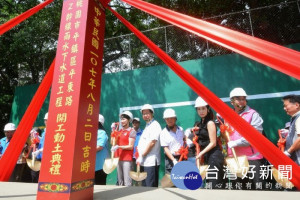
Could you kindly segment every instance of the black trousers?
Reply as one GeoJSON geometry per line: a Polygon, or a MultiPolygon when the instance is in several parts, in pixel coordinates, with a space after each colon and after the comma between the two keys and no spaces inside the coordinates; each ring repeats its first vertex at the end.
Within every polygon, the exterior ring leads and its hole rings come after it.
{"type": "Polygon", "coordinates": [[[99,170],[95,172],[95,185],[106,185],[106,179],[107,175],[103,170],[102,168],[101,170],[99,170]]]}
{"type": "Polygon", "coordinates": [[[142,186],[151,187],[158,187],[159,172],[159,168],[160,166],[156,164],[155,166],[146,167],[142,166],[141,167],[141,172],[147,172],[147,177],[146,179],[142,181],[142,186]]]}
{"type": "MultiPolygon", "coordinates": [[[[167,174],[171,174],[172,169],[174,166],[173,161],[169,159],[167,155],[165,155],[165,173],[167,174]]],[[[178,161],[180,157],[180,155],[176,156],[173,155],[174,158],[178,161]]]]}
{"type": "Polygon", "coordinates": [[[224,162],[224,157],[220,149],[218,148],[214,148],[204,155],[204,157],[205,163],[209,165],[209,169],[207,169],[206,176],[207,174],[206,180],[206,184],[211,184],[212,189],[221,189],[225,187],[225,182],[223,178],[224,174],[223,168],[224,162]]]}
{"type": "Polygon", "coordinates": [[[9,180],[11,182],[31,182],[31,178],[30,171],[31,170],[27,165],[26,163],[21,163],[23,164],[16,164],[11,176],[9,180]]]}
{"type": "Polygon", "coordinates": [[[35,171],[31,170],[31,181],[34,183],[38,183],[39,175],[39,171],[35,171]]]}

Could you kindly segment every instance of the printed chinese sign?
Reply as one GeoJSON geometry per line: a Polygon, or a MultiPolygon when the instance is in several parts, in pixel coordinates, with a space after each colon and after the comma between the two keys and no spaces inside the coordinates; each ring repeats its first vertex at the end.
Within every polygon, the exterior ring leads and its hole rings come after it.
{"type": "Polygon", "coordinates": [[[46,139],[42,161],[42,168],[40,174],[38,193],[38,199],[51,199],[59,197],[59,199],[72,199],[93,198],[93,190],[95,167],[96,141],[97,136],[101,81],[105,17],[104,10],[98,1],[92,0],[64,0],[57,50],[57,56],[50,100],[49,113],[49,118],[46,129],[46,139]]]}

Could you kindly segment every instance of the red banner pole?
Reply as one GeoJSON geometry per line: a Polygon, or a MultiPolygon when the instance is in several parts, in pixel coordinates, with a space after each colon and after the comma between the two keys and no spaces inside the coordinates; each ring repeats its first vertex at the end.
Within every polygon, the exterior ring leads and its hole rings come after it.
{"type": "Polygon", "coordinates": [[[0,26],[0,36],[12,28],[28,18],[42,9],[53,1],[54,0],[48,0],[38,5],[33,8],[32,8],[16,17],[1,25],[0,26]]]}
{"type": "Polygon", "coordinates": [[[28,137],[36,119],[47,95],[49,91],[52,82],[54,69],[55,61],[53,61],[48,71],[40,85],[33,98],[21,120],[4,154],[0,160],[0,181],[8,181],[12,173],[26,141],[27,141],[28,137]]]}
{"type": "Polygon", "coordinates": [[[181,28],[206,39],[251,59],[268,66],[274,69],[300,80],[300,52],[263,40],[217,25],[195,18],[152,4],[139,0],[122,0],[125,2],[135,7],[181,28]]]}
{"type": "Polygon", "coordinates": [[[190,74],[182,67],[162,50],[120,15],[116,12],[110,8],[107,8],[126,26],[144,43],[167,65],[188,85],[200,96],[217,112],[228,122],[241,134],[261,153],[274,165],[274,167],[278,168],[278,165],[291,165],[293,170],[292,171],[292,178],[291,180],[296,187],[300,190],[300,167],[296,163],[286,156],[272,143],[254,128],[243,119],[213,93],[194,77],[190,74]]]}
{"type": "Polygon", "coordinates": [[[50,99],[49,112],[41,169],[39,178],[37,199],[45,200],[49,199],[93,199],[93,192],[95,169],[96,146],[100,100],[102,65],[105,25],[105,11],[98,0],[65,0],[63,6],[57,51],[57,56],[50,99]]]}

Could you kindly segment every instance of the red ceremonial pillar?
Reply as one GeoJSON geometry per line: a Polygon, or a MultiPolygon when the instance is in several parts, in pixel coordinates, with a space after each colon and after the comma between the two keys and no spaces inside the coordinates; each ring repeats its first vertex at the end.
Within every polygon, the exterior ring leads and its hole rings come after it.
{"type": "Polygon", "coordinates": [[[48,199],[93,199],[93,192],[95,168],[96,145],[100,97],[102,63],[105,25],[105,11],[98,0],[64,0],[61,21],[57,51],[57,57],[55,67],[49,107],[49,116],[47,124],[46,135],[39,181],[37,199],[43,200],[48,199]]]}

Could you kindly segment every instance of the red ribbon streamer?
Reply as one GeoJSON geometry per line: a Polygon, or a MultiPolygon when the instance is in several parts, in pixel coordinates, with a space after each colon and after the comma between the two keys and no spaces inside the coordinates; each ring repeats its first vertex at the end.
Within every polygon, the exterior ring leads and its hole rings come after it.
{"type": "Polygon", "coordinates": [[[8,181],[17,162],[19,155],[20,155],[25,144],[36,119],[47,95],[52,83],[53,75],[54,71],[55,61],[53,61],[48,71],[40,85],[19,124],[16,131],[13,136],[7,148],[0,161],[0,181],[8,181]]]}
{"type": "Polygon", "coordinates": [[[12,28],[28,18],[42,9],[53,1],[54,0],[48,0],[38,5],[33,8],[30,9],[16,17],[1,25],[0,26],[0,36],[12,28]]]}
{"type": "Polygon", "coordinates": [[[120,135],[120,132],[118,131],[114,131],[111,133],[111,137],[113,137],[117,139],[120,135]]]}
{"type": "Polygon", "coordinates": [[[294,50],[257,38],[217,25],[192,17],[152,4],[139,0],[122,0],[125,2],[139,9],[179,27],[183,29],[224,47],[272,68],[300,80],[300,53],[294,50]]]}
{"type": "Polygon", "coordinates": [[[39,143],[40,141],[40,139],[38,138],[34,138],[32,139],[31,140],[31,144],[34,144],[35,145],[39,143]]]}
{"type": "Polygon", "coordinates": [[[230,134],[234,132],[233,131],[229,126],[230,125],[225,125],[220,119],[217,115],[217,119],[221,125],[220,126],[220,131],[223,135],[226,131],[230,134]]]}
{"type": "Polygon", "coordinates": [[[236,113],[226,104],[207,88],[194,77],[190,74],[175,61],[131,24],[115,11],[108,7],[109,10],[125,25],[144,43],[167,65],[194,91],[200,96],[217,112],[228,122],[247,140],[260,152],[273,164],[275,168],[278,168],[278,165],[292,165],[292,177],[291,182],[300,190],[300,167],[296,163],[286,156],[272,143],[254,128],[243,119],[236,113]]]}
{"type": "MultiPolygon", "coordinates": [[[[198,141],[198,136],[194,136],[192,142],[193,140],[193,144],[197,146],[198,145],[199,145],[197,141],[198,141]]],[[[199,153],[198,151],[197,153],[199,153]]]]}
{"type": "Polygon", "coordinates": [[[195,133],[195,131],[198,131],[200,129],[198,127],[194,127],[193,129],[192,127],[193,136],[194,134],[193,141],[192,139],[194,146],[195,144],[196,150],[196,154],[197,156],[200,152],[200,146],[198,142],[198,137],[195,133]]]}
{"type": "MultiPolygon", "coordinates": [[[[193,140],[193,144],[195,145],[196,149],[196,156],[198,156],[201,150],[200,146],[198,142],[198,137],[195,132],[196,131],[200,130],[199,129],[199,127],[195,127],[191,129],[193,130],[192,131],[194,135],[193,140]]],[[[204,157],[202,155],[200,162],[201,163],[205,162],[204,161],[204,157]]]]}

